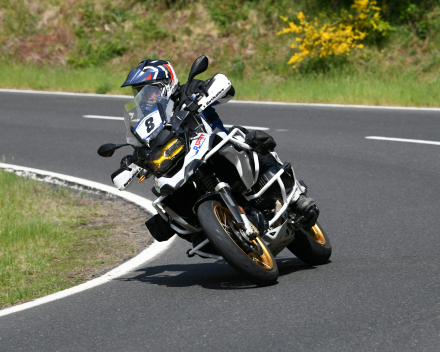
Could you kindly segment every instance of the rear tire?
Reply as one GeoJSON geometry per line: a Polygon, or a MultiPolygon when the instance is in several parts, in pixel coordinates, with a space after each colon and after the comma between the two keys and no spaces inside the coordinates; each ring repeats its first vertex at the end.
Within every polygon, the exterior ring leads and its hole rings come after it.
{"type": "Polygon", "coordinates": [[[261,239],[257,237],[256,241],[259,247],[263,250],[263,254],[261,255],[246,251],[238,240],[234,240],[234,235],[229,227],[228,219],[233,216],[230,211],[218,201],[208,200],[200,205],[197,212],[198,217],[203,230],[210,242],[225,260],[239,273],[254,283],[260,286],[266,286],[275,284],[279,275],[277,264],[272,254],[261,239]]]}
{"type": "Polygon", "coordinates": [[[295,232],[295,238],[287,247],[293,254],[301,260],[310,265],[318,265],[326,263],[330,257],[332,252],[332,249],[330,241],[327,235],[319,223],[317,221],[316,225],[307,231],[305,229],[301,229],[295,232]]]}

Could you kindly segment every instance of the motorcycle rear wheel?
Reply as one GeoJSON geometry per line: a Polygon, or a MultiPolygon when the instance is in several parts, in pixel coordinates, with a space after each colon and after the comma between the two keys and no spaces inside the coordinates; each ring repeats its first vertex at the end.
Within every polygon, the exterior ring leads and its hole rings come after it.
{"type": "Polygon", "coordinates": [[[253,244],[262,249],[263,253],[260,255],[256,253],[247,251],[236,238],[234,241],[234,234],[230,228],[228,220],[232,215],[228,208],[224,206],[218,201],[209,200],[200,205],[197,212],[199,220],[204,232],[208,238],[210,242],[228,263],[239,273],[254,283],[260,286],[266,286],[275,284],[279,275],[277,264],[272,254],[261,239],[257,237],[253,244]]]}
{"type": "Polygon", "coordinates": [[[301,260],[310,265],[318,265],[326,263],[331,256],[332,250],[330,240],[326,233],[320,224],[317,221],[316,225],[309,229],[301,229],[295,232],[295,238],[287,247],[293,254],[301,260]]]}

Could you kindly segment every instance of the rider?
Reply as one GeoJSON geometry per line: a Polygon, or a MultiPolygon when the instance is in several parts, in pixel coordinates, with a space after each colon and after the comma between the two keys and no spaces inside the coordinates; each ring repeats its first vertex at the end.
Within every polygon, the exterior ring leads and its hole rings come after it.
{"type": "MultiPolygon", "coordinates": [[[[186,84],[180,85],[178,79],[172,66],[168,61],[147,59],[139,63],[130,71],[126,80],[121,87],[131,86],[134,97],[146,86],[151,86],[159,88],[156,92],[160,91],[162,96],[169,98],[175,103],[174,108],[179,110],[185,102],[180,99],[183,90],[189,95],[204,94],[204,88],[209,84],[210,80],[204,81],[193,79],[188,88],[186,84]]],[[[204,110],[201,114],[204,119],[208,122],[213,129],[217,127],[228,134],[230,132],[224,128],[223,124],[215,110],[212,106],[228,102],[235,94],[235,89],[231,86],[223,98],[219,99],[204,110]]],[[[154,101],[160,96],[156,94],[149,94],[154,97],[154,101]]]]}
{"type": "MultiPolygon", "coordinates": [[[[147,104],[152,104],[161,96],[171,99],[174,103],[174,110],[180,110],[183,104],[189,105],[190,101],[183,96],[181,92],[185,92],[187,96],[191,96],[193,100],[196,95],[204,95],[206,91],[211,79],[204,81],[193,79],[187,88],[187,84],[180,85],[178,79],[172,66],[168,61],[147,59],[141,62],[131,69],[125,82],[121,87],[131,86],[134,97],[146,86],[150,87],[145,95],[147,104]]],[[[209,124],[213,129],[218,128],[224,132],[229,133],[224,126],[213,106],[225,103],[234,97],[235,93],[235,89],[231,85],[229,89],[223,97],[214,102],[204,110],[202,111],[201,115],[209,124]]],[[[310,226],[314,225],[319,214],[319,210],[312,199],[302,194],[293,206],[308,222],[310,226]]],[[[262,169],[278,161],[271,155],[260,158],[260,163],[263,163],[262,169]]],[[[126,156],[121,161],[121,166],[128,166],[131,156],[126,156]]],[[[239,128],[244,132],[249,133],[245,128],[238,126],[232,126],[239,128]]],[[[275,147],[276,144],[271,137],[267,135],[273,142],[275,147]]],[[[197,103],[195,108],[194,113],[198,108],[197,103]]]]}

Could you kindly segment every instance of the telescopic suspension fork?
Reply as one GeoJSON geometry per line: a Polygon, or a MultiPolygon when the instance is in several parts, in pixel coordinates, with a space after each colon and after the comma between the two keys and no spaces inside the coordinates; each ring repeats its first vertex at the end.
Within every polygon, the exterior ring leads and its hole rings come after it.
{"type": "Polygon", "coordinates": [[[202,166],[195,173],[196,175],[208,192],[215,192],[219,194],[225,204],[232,214],[237,223],[238,227],[245,231],[246,235],[250,238],[258,234],[258,233],[252,226],[249,220],[240,207],[232,195],[229,184],[221,181],[215,174],[209,174],[204,171],[202,166]]]}

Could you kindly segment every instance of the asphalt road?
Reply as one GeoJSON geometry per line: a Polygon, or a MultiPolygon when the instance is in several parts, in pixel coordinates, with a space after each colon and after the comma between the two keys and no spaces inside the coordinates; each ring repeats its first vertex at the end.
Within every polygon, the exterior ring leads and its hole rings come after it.
{"type": "MultiPolygon", "coordinates": [[[[291,161],[299,178],[304,179],[321,210],[320,222],[331,237],[333,252],[330,263],[316,267],[305,265],[286,250],[277,257],[280,273],[279,284],[261,289],[244,280],[224,262],[186,257],[188,244],[178,238],[163,255],[126,276],[70,297],[0,318],[0,351],[142,351],[232,350],[317,351],[415,351],[438,351],[440,342],[439,215],[440,173],[439,146],[364,139],[366,135],[440,141],[440,112],[347,108],[230,104],[217,109],[225,123],[268,127],[278,144],[277,150],[282,160],[291,161]]],[[[125,142],[125,127],[122,121],[86,119],[82,115],[121,116],[124,99],[0,93],[0,155],[9,163],[67,174],[111,185],[110,174],[117,168],[124,151],[118,150],[112,159],[100,158],[95,152],[105,142],[125,142]]],[[[135,184],[129,191],[151,198],[150,187],[135,184]]]]}

